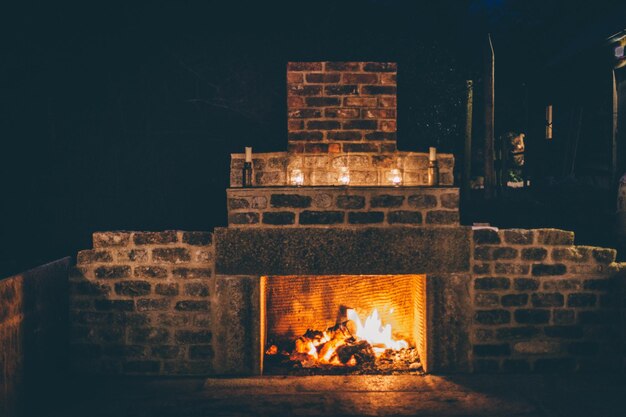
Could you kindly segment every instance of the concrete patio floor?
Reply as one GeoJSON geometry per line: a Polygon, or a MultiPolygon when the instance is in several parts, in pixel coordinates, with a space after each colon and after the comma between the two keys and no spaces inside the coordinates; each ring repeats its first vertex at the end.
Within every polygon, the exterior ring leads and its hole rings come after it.
{"type": "Polygon", "coordinates": [[[58,398],[57,405],[49,405],[38,411],[38,416],[87,416],[91,417],[108,416],[124,417],[129,416],[310,416],[491,416],[514,417],[545,416],[590,416],[609,417],[626,415],[626,381],[623,377],[592,375],[552,376],[530,375],[418,376],[348,376],[268,377],[225,379],[206,379],[190,378],[176,379],[138,378],[74,380],[67,399],[58,398]]]}

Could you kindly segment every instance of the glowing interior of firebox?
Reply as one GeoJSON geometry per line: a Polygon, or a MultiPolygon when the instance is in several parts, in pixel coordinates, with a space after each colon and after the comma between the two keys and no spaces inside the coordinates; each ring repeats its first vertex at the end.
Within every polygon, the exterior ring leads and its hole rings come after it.
{"type": "Polygon", "coordinates": [[[416,369],[418,361],[422,364],[426,359],[426,275],[326,275],[322,276],[264,276],[264,321],[266,366],[277,363],[277,357],[282,359],[282,363],[297,367],[310,368],[367,366],[371,370],[385,366],[387,370],[392,365],[399,369],[403,362],[407,368],[416,369]]]}

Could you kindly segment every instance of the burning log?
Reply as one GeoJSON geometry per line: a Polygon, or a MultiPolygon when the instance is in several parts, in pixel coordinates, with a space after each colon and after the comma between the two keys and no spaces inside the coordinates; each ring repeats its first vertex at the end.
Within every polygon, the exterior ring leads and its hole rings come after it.
{"type": "MultiPolygon", "coordinates": [[[[292,348],[282,354],[288,356],[290,361],[296,363],[303,368],[322,367],[329,365],[353,367],[359,365],[373,366],[377,361],[378,357],[387,352],[396,352],[409,346],[405,341],[397,341],[391,338],[391,325],[383,326],[376,309],[363,324],[354,310],[347,310],[349,319],[338,323],[323,331],[308,329],[305,334],[296,339],[292,348]]],[[[270,355],[278,355],[279,349],[275,346],[270,346],[266,353],[270,355]]]]}
{"type": "Polygon", "coordinates": [[[374,362],[376,357],[371,345],[366,340],[362,340],[355,343],[342,345],[337,350],[337,356],[342,364],[349,364],[353,358],[356,365],[374,362]]]}

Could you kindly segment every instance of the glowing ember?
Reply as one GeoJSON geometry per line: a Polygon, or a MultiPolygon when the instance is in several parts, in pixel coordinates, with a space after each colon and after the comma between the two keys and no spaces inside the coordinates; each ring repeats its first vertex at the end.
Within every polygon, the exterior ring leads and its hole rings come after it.
{"type": "MultiPolygon", "coordinates": [[[[348,309],[347,314],[347,320],[328,328],[324,331],[309,330],[295,341],[293,349],[290,353],[286,353],[291,361],[299,362],[303,367],[307,368],[322,365],[345,366],[352,367],[366,363],[372,363],[385,352],[402,350],[410,347],[405,340],[394,340],[392,336],[392,328],[390,324],[383,325],[382,321],[376,308],[363,322],[354,309],[348,309]]],[[[273,345],[267,351],[267,355],[276,355],[279,351],[277,347],[273,345]]]]}

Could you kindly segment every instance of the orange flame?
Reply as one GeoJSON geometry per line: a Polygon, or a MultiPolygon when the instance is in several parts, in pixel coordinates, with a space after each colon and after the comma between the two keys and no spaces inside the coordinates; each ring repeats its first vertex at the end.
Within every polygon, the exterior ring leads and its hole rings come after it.
{"type": "Polygon", "coordinates": [[[365,320],[363,325],[357,312],[352,309],[347,309],[347,318],[355,322],[357,330],[356,335],[358,339],[365,340],[370,343],[377,354],[383,353],[386,349],[399,350],[404,348],[408,348],[408,343],[403,340],[394,340],[392,336],[392,328],[390,324],[383,325],[377,309],[374,309],[370,315],[365,320]]]}

